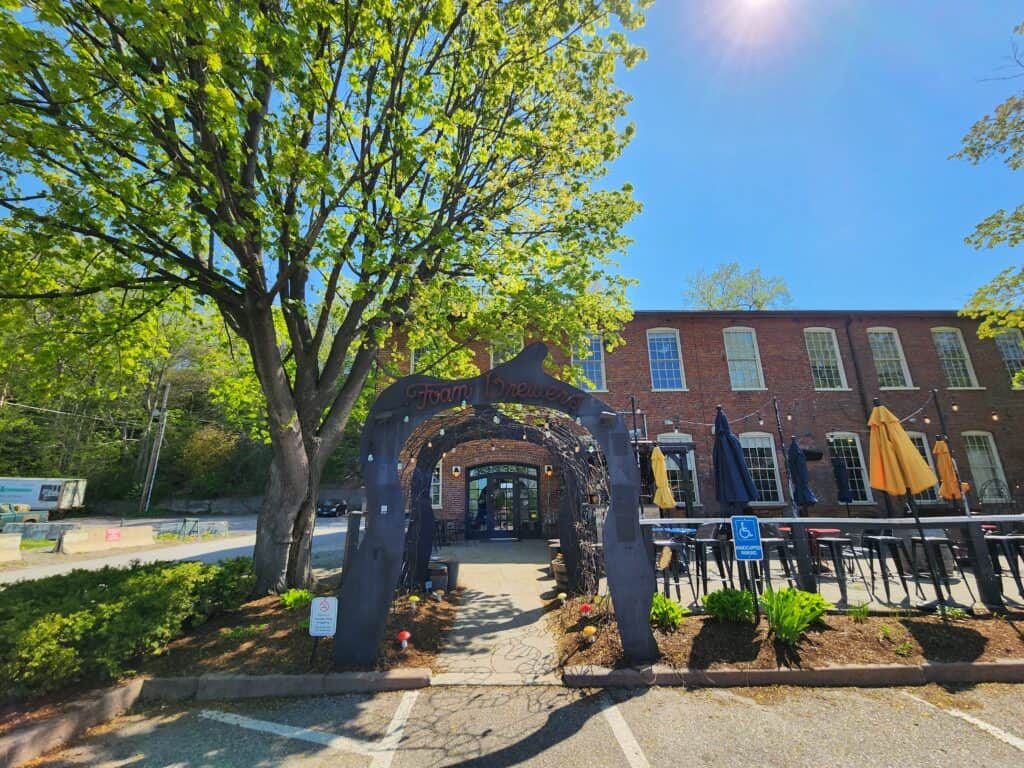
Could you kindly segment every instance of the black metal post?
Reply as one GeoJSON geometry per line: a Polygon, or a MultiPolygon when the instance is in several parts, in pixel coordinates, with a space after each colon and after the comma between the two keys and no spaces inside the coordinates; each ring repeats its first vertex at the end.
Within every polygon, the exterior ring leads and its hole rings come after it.
{"type": "Polygon", "coordinates": [[[797,569],[797,582],[800,589],[809,592],[818,592],[818,587],[807,528],[801,524],[792,524],[791,529],[791,535],[795,549],[797,569]]]}
{"type": "Polygon", "coordinates": [[[788,463],[788,453],[781,422],[779,407],[777,398],[773,396],[772,400],[776,424],[782,452],[782,466],[784,470],[784,474],[790,494],[790,506],[794,511],[795,516],[800,516],[800,509],[795,500],[795,492],[794,481],[791,475],[788,463]]]}

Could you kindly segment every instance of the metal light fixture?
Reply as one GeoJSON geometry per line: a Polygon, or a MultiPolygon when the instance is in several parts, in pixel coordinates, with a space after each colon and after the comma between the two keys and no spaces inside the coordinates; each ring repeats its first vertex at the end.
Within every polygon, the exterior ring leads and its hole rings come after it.
{"type": "Polygon", "coordinates": [[[959,411],[959,406],[958,404],[955,400],[951,402],[951,409],[954,413],[959,411]]]}
{"type": "Polygon", "coordinates": [[[544,465],[544,473],[546,477],[553,477],[553,465],[544,465]]]}
{"type": "Polygon", "coordinates": [[[998,413],[994,409],[991,413],[991,418],[993,422],[998,422],[1000,418],[998,413]]]}
{"type": "Polygon", "coordinates": [[[456,465],[453,465],[451,471],[453,477],[456,478],[460,477],[462,471],[460,466],[456,465]]]}

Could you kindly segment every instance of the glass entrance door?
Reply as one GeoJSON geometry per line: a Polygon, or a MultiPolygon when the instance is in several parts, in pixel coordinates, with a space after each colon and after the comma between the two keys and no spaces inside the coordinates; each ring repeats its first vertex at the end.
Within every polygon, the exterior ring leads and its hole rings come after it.
{"type": "Polygon", "coordinates": [[[494,464],[471,468],[469,472],[466,528],[467,538],[476,539],[531,538],[540,536],[541,531],[538,486],[539,473],[536,467],[511,464],[494,464]]]}

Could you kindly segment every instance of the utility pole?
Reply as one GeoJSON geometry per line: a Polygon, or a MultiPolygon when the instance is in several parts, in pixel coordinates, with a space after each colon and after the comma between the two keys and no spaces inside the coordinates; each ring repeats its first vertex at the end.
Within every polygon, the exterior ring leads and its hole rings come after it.
{"type": "Polygon", "coordinates": [[[168,382],[165,386],[160,410],[153,413],[150,420],[158,415],[159,420],[151,451],[150,458],[142,493],[140,500],[140,513],[146,514],[149,510],[153,488],[155,481],[160,452],[165,432],[168,413],[168,404],[170,385],[168,382]]]}

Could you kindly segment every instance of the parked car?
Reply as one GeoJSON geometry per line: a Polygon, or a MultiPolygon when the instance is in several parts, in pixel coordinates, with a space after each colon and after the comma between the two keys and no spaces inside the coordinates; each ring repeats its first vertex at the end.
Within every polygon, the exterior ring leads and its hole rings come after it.
{"type": "Polygon", "coordinates": [[[347,514],[348,509],[346,500],[339,501],[323,501],[318,504],[316,514],[321,517],[339,517],[347,514]]]}

